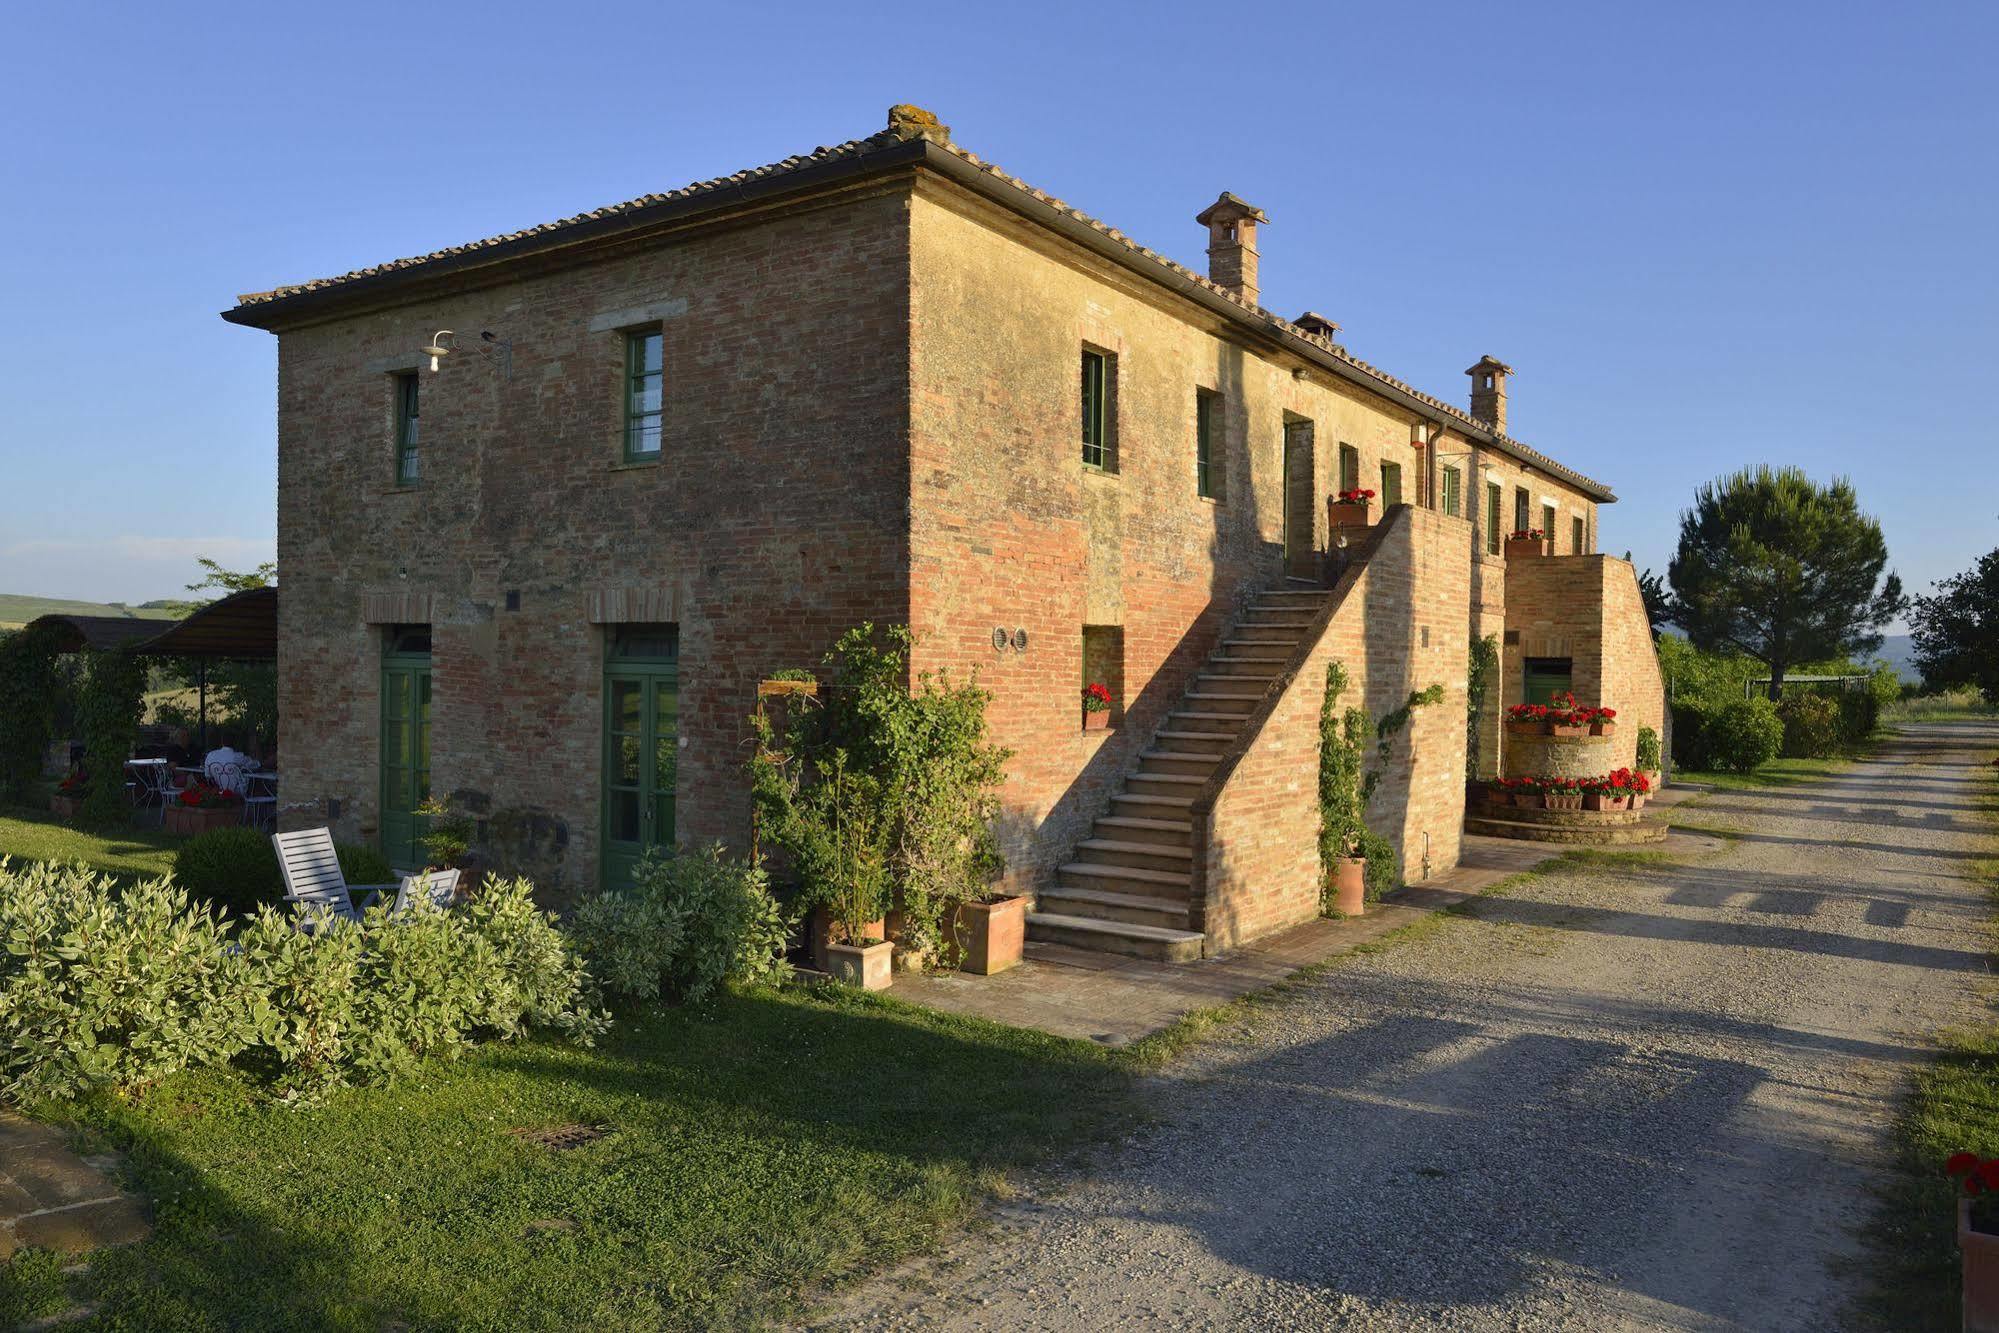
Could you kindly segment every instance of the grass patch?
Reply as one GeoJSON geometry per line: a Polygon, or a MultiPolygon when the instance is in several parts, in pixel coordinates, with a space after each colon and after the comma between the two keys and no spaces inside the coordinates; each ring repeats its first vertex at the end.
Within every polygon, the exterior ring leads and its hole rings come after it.
{"type": "Polygon", "coordinates": [[[1673,783],[1697,783],[1711,786],[1718,790],[1753,790],[1759,788],[1784,788],[1808,785],[1842,773],[1854,763],[1853,757],[1829,758],[1781,758],[1773,760],[1750,773],[1716,771],[1674,770],[1673,783]]]}
{"type": "Polygon", "coordinates": [[[1975,688],[1966,687],[1891,701],[1883,705],[1879,718],[1885,724],[1985,719],[1999,717],[1999,709],[1986,702],[1975,688]]]}
{"type": "Polygon", "coordinates": [[[833,987],[727,995],[709,1011],[664,1010],[623,1022],[596,1051],[542,1043],[490,1047],[394,1088],[348,1091],[323,1108],[295,1112],[261,1099],[231,1070],[178,1075],[142,1098],[39,1107],[38,1114],[127,1153],[137,1186],[156,1202],[156,1235],[143,1246],[100,1254],[72,1292],[124,1327],[640,1329],[757,1327],[796,1314],[805,1292],[881,1267],[925,1246],[1002,1186],[1005,1174],[1097,1138],[1129,1113],[1128,1078],[1119,1059],[1089,1044],[947,1015],[833,987]],[[606,1138],[554,1152],[508,1132],[568,1124],[609,1125],[606,1138]]]}
{"type": "Polygon", "coordinates": [[[91,868],[127,878],[148,878],[170,873],[179,841],[154,828],[129,827],[107,831],[82,829],[58,821],[46,812],[11,806],[0,811],[0,855],[24,861],[81,862],[91,868]]]}

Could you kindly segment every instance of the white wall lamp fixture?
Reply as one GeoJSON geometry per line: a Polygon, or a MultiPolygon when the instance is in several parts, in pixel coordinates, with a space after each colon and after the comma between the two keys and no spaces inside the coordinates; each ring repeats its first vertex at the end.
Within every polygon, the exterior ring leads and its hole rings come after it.
{"type": "MultiPolygon", "coordinates": [[[[441,359],[459,350],[456,341],[457,336],[453,330],[444,329],[436,332],[428,345],[421,348],[420,355],[429,358],[429,369],[434,373],[439,370],[441,359]]],[[[511,380],[511,341],[503,339],[490,331],[482,331],[479,336],[481,349],[498,354],[503,379],[511,380]]]]}

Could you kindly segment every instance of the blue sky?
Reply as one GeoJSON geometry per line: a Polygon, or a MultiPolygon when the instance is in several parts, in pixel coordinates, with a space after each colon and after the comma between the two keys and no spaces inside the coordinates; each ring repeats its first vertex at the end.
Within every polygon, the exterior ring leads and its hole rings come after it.
{"type": "Polygon", "coordinates": [[[1985,483],[1998,459],[1999,113],[1984,60],[1999,43],[1999,5],[1221,5],[949,7],[522,5],[486,1],[389,6],[34,6],[12,12],[0,81],[0,591],[134,601],[176,594],[201,553],[241,566],[271,555],[274,533],[274,340],[216,318],[236,294],[481,237],[872,132],[897,100],[932,107],[965,146],[1195,268],[1205,261],[1194,213],[1226,188],[1264,208],[1263,301],[1282,314],[1315,308],[1340,322],[1350,351],[1454,402],[1465,399],[1464,368],[1488,351],[1513,364],[1512,432],[1618,489],[1602,544],[1662,570],[1695,484],[1764,460],[1853,477],[1907,583],[1919,591],[1999,543],[1999,496],[1985,483]]]}

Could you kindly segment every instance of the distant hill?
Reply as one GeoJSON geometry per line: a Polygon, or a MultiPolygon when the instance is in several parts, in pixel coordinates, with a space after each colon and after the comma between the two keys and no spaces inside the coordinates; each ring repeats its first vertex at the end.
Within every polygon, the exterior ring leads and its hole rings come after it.
{"type": "Polygon", "coordinates": [[[1913,640],[1907,635],[1890,635],[1885,637],[1878,655],[1894,665],[1902,680],[1909,683],[1920,683],[1922,677],[1914,662],[1913,640]]]}
{"type": "Polygon", "coordinates": [[[0,628],[18,627],[41,616],[51,614],[114,617],[155,620],[173,620],[179,618],[173,610],[153,603],[136,606],[39,597],[28,595],[0,594],[0,628]]]}

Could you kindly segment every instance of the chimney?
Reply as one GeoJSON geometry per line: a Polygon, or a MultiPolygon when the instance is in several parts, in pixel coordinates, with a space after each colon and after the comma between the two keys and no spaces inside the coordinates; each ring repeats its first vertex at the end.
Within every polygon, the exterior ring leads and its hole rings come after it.
{"type": "Polygon", "coordinates": [[[1504,434],[1507,426],[1506,382],[1513,369],[1488,354],[1464,373],[1472,378],[1470,413],[1477,420],[1488,423],[1498,432],[1504,434]]]}
{"type": "Polygon", "coordinates": [[[1224,191],[1215,202],[1197,216],[1196,222],[1209,228],[1209,279],[1253,307],[1258,303],[1258,253],[1256,245],[1257,226],[1269,220],[1263,212],[1230,193],[1224,191]]]}
{"type": "Polygon", "coordinates": [[[1331,345],[1341,326],[1314,311],[1307,311],[1292,321],[1300,330],[1311,336],[1321,339],[1331,345]]]}
{"type": "Polygon", "coordinates": [[[921,139],[939,143],[949,143],[950,127],[942,123],[936,115],[927,109],[911,104],[897,104],[888,109],[887,131],[905,141],[921,139]]]}

